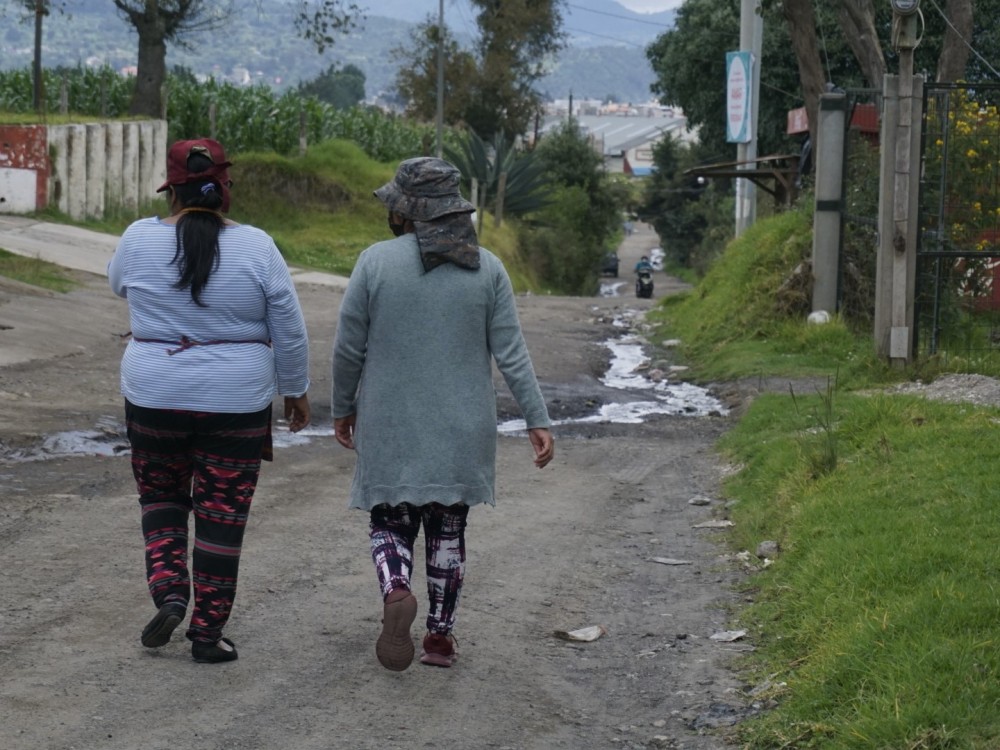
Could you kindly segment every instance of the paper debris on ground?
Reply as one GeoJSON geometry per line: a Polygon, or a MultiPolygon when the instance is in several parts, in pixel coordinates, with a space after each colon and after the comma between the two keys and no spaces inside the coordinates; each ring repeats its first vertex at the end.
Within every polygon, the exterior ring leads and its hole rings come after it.
{"type": "Polygon", "coordinates": [[[718,632],[711,635],[709,639],[723,642],[732,642],[740,639],[746,636],[747,632],[744,628],[744,630],[726,631],[718,632]]]}
{"type": "Polygon", "coordinates": [[[734,526],[733,522],[728,520],[712,520],[694,525],[693,528],[725,528],[734,526]]]}
{"type": "Polygon", "coordinates": [[[692,561],[679,559],[660,557],[650,557],[650,561],[666,565],[688,565],[692,564],[692,561]]]}
{"type": "Polygon", "coordinates": [[[595,641],[602,636],[607,634],[607,629],[601,625],[595,625],[571,631],[566,631],[558,630],[554,631],[554,635],[560,639],[572,641],[587,642],[595,641]]]}

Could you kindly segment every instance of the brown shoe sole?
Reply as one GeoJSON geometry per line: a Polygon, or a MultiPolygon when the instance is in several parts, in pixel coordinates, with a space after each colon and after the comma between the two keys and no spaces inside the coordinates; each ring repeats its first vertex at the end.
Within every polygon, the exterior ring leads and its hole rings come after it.
{"type": "Polygon", "coordinates": [[[376,656],[383,667],[392,671],[402,671],[408,668],[414,657],[415,649],[410,630],[417,613],[417,600],[412,593],[408,592],[393,601],[393,592],[384,606],[382,631],[376,643],[376,656]]]}

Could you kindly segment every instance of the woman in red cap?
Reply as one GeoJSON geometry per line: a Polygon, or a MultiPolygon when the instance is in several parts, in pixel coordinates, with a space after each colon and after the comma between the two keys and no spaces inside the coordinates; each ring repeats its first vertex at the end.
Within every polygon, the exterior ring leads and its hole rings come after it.
{"type": "Polygon", "coordinates": [[[167,153],[167,180],[158,191],[169,193],[170,216],[137,220],[125,231],[107,269],[112,290],[128,301],[132,335],[121,362],[121,388],[142,516],[148,586],[157,612],[141,632],[142,645],[155,648],[165,645],[192,605],[187,634],[195,661],[214,663],[237,659],[234,643],[222,635],[234,601],[242,540],[262,461],[270,459],[271,404],[276,393],[284,397],[284,414],[293,432],[309,424],[308,340],[302,312],[286,265],[269,234],[223,217],[229,206],[229,163],[221,145],[210,138],[176,142],[167,153]],[[188,517],[193,511],[195,536],[190,571],[188,564],[188,517]]]}

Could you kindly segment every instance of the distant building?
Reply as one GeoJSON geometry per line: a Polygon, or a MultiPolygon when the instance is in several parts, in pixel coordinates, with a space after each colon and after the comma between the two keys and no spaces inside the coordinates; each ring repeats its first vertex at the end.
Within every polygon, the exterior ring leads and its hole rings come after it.
{"type": "MultiPolygon", "coordinates": [[[[667,134],[683,142],[689,143],[697,141],[697,134],[688,128],[686,118],[680,110],[666,107],[654,102],[641,104],[623,103],[606,104],[592,101],[573,101],[573,117],[579,127],[590,139],[594,147],[603,157],[607,172],[643,176],[653,172],[653,146],[667,134]]],[[[561,100],[548,105],[541,134],[558,126],[569,118],[569,100],[561,100]]]]}

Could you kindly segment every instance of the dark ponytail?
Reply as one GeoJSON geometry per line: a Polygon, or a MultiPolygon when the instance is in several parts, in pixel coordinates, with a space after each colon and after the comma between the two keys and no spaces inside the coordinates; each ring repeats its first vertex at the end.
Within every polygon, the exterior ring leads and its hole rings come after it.
{"type": "MultiPolygon", "coordinates": [[[[201,293],[220,261],[219,234],[224,225],[221,210],[223,199],[221,185],[211,177],[206,179],[173,186],[173,191],[183,210],[176,224],[177,249],[171,263],[178,265],[179,278],[174,287],[178,289],[190,288],[192,300],[199,306],[207,307],[200,299],[201,293]],[[189,211],[183,209],[198,209],[189,211]]],[[[190,173],[196,174],[211,168],[213,161],[203,154],[194,153],[188,158],[187,166],[190,173]]]]}

